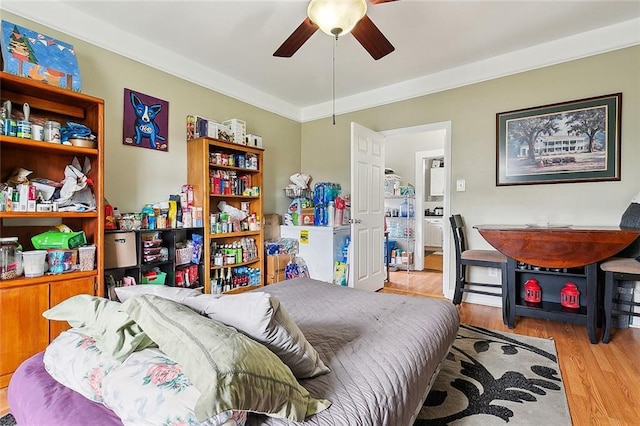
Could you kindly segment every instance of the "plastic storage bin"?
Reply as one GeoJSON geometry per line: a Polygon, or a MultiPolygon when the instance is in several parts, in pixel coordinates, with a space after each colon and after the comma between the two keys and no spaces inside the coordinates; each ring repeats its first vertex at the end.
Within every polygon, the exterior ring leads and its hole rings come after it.
{"type": "Polygon", "coordinates": [[[17,237],[6,237],[4,238],[0,238],[0,279],[3,280],[16,278],[22,274],[22,254],[19,248],[17,237]]]}
{"type": "Polygon", "coordinates": [[[44,275],[45,269],[45,263],[47,252],[46,250],[35,250],[31,251],[25,251],[22,253],[23,261],[24,273],[25,277],[36,277],[44,275]]]}
{"type": "Polygon", "coordinates": [[[146,276],[142,276],[141,280],[141,284],[151,284],[164,285],[165,283],[166,278],[167,274],[164,272],[159,272],[154,275],[146,276]]]}
{"type": "Polygon", "coordinates": [[[116,233],[106,233],[104,237],[104,261],[105,269],[130,267],[137,264],[136,234],[133,232],[118,232],[116,233]]]}
{"type": "Polygon", "coordinates": [[[95,266],[95,261],[96,245],[90,245],[88,246],[83,246],[78,248],[79,254],[79,267],[80,271],[86,271],[93,270],[95,266]]]}
{"type": "Polygon", "coordinates": [[[48,250],[47,255],[47,261],[49,268],[49,272],[54,274],[58,274],[74,270],[76,265],[77,259],[77,250],[64,250],[48,250]]]}

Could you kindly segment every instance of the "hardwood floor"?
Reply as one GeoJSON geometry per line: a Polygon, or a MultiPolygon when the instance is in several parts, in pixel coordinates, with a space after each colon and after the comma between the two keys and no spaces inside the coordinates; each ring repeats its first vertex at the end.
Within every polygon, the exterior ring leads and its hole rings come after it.
{"type": "MultiPolygon", "coordinates": [[[[640,394],[640,368],[638,362],[640,351],[640,329],[615,329],[611,343],[590,345],[585,327],[581,326],[530,318],[519,318],[514,330],[509,329],[502,322],[500,308],[463,303],[459,309],[462,323],[506,332],[543,338],[552,338],[555,342],[573,424],[577,426],[588,425],[640,425],[640,406],[634,402],[640,394]]],[[[442,274],[433,272],[413,272],[399,271],[390,273],[390,281],[381,292],[433,297],[442,297],[442,274]]],[[[6,396],[6,389],[0,389],[0,415],[9,411],[6,396]]],[[[553,425],[553,419],[549,419],[548,425],[553,425]]]]}
{"type": "Polygon", "coordinates": [[[9,412],[9,408],[7,400],[7,388],[0,388],[0,416],[1,416],[9,412]]]}
{"type": "MultiPolygon", "coordinates": [[[[573,424],[577,426],[588,425],[640,425],[640,406],[636,403],[640,390],[640,367],[638,362],[640,351],[640,329],[615,329],[611,342],[607,344],[590,344],[585,327],[581,326],[531,318],[518,318],[515,329],[510,329],[502,323],[501,312],[499,308],[463,303],[459,310],[462,323],[511,333],[544,338],[552,338],[555,342],[573,424]]],[[[436,297],[442,297],[442,274],[429,272],[407,272],[403,271],[390,273],[390,281],[382,291],[436,297]]],[[[549,419],[549,424],[553,425],[553,419],[549,419]]]]}

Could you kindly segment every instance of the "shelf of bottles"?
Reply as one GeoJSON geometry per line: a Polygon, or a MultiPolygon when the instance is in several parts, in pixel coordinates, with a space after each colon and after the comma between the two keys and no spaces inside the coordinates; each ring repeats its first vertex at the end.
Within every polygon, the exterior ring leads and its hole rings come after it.
{"type": "Polygon", "coordinates": [[[261,282],[261,269],[249,266],[259,261],[259,252],[254,238],[247,237],[243,237],[233,242],[221,243],[211,240],[210,250],[211,274],[210,272],[212,293],[217,294],[231,291],[241,287],[255,286],[259,286],[261,282]]]}
{"type": "Polygon", "coordinates": [[[385,212],[388,235],[390,240],[395,240],[397,244],[395,248],[390,251],[390,257],[389,266],[409,270],[413,268],[415,247],[415,218],[414,195],[385,195],[385,212]]]}
{"type": "Polygon", "coordinates": [[[258,235],[260,230],[260,225],[256,214],[249,212],[250,206],[248,204],[240,209],[248,216],[245,219],[241,220],[234,218],[228,212],[211,213],[209,223],[211,236],[223,237],[239,235],[258,235]]]}
{"type": "Polygon", "coordinates": [[[209,155],[209,165],[210,195],[257,197],[259,194],[259,188],[253,186],[252,175],[258,172],[258,160],[256,155],[252,153],[238,154],[228,154],[221,152],[211,152],[209,155]]]}

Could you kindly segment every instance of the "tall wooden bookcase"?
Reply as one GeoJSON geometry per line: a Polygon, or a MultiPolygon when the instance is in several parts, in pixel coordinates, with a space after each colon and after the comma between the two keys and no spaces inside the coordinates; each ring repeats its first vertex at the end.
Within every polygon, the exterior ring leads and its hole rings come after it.
{"type": "MultiPolygon", "coordinates": [[[[211,243],[222,244],[229,244],[243,237],[252,238],[257,248],[257,257],[247,262],[231,265],[233,267],[245,265],[260,270],[260,286],[264,285],[264,241],[262,221],[263,217],[263,149],[228,142],[206,137],[202,137],[187,141],[187,173],[188,181],[194,188],[194,205],[203,207],[204,241],[203,257],[204,261],[204,279],[205,293],[211,293],[211,275],[218,269],[227,269],[228,265],[221,268],[214,266],[211,257],[211,243]],[[255,213],[259,219],[259,229],[235,232],[212,232],[210,218],[211,214],[219,213],[218,205],[219,201],[224,201],[229,205],[240,209],[242,202],[248,202],[250,212],[255,213]],[[249,175],[251,180],[251,187],[258,187],[258,194],[249,196],[245,195],[220,194],[213,184],[211,176],[214,174],[227,172],[235,173],[239,175],[249,175]],[[222,156],[244,156],[248,155],[255,156],[257,164],[256,169],[220,164],[215,158],[222,156]]],[[[256,285],[234,289],[227,293],[233,293],[257,288],[256,285]]]]}
{"type": "Polygon", "coordinates": [[[32,250],[31,237],[49,229],[58,224],[66,225],[75,231],[85,231],[88,242],[97,245],[95,270],[70,272],[58,275],[45,275],[33,278],[20,277],[0,281],[0,388],[6,387],[13,372],[22,361],[42,350],[62,331],[68,328],[66,322],[48,321],[42,317],[42,312],[71,296],[78,294],[103,295],[103,238],[104,216],[103,199],[104,103],[101,99],[59,88],[29,79],[0,72],[0,97],[2,101],[10,100],[16,111],[21,111],[24,103],[29,103],[32,119],[45,119],[58,121],[64,124],[68,121],[84,124],[98,136],[96,148],[84,148],[0,135],[0,177],[4,180],[16,169],[21,167],[32,171],[31,177],[47,178],[59,182],[64,178],[64,169],[76,156],[82,165],[86,157],[90,162],[91,170],[88,176],[93,182],[93,191],[96,201],[96,211],[86,212],[28,212],[0,211],[0,237],[17,237],[24,250],[32,250]]]}

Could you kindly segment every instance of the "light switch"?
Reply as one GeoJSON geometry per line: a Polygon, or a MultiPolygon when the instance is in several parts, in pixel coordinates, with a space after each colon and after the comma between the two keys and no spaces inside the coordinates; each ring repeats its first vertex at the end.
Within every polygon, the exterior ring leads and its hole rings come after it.
{"type": "Polygon", "coordinates": [[[456,182],[456,190],[459,192],[463,192],[466,190],[465,187],[465,180],[463,179],[458,179],[456,182]]]}

